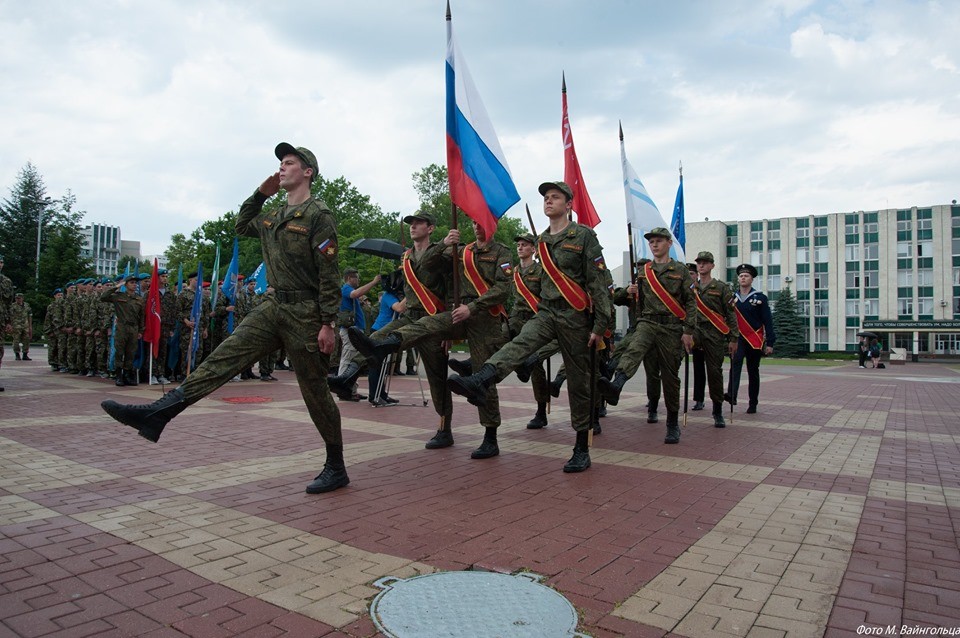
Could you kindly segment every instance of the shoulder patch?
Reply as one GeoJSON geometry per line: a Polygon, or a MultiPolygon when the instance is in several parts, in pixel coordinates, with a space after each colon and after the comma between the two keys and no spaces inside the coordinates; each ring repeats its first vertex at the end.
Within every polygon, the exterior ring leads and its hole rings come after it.
{"type": "Polygon", "coordinates": [[[605,270],[606,268],[604,259],[602,255],[600,255],[593,260],[596,267],[600,270],[605,270]]]}
{"type": "Polygon", "coordinates": [[[500,264],[501,269],[508,275],[512,275],[513,273],[512,265],[508,262],[500,264]]]}
{"type": "Polygon", "coordinates": [[[337,253],[337,244],[332,239],[328,238],[319,244],[315,249],[330,260],[335,257],[337,253]]]}

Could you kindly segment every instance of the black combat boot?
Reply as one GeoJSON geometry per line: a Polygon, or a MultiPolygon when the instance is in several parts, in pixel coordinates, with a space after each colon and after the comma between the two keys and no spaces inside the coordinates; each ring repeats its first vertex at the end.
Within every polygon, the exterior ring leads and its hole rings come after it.
{"type": "Polygon", "coordinates": [[[183,391],[179,388],[165,394],[158,400],[153,403],[145,405],[124,405],[111,400],[102,401],[101,407],[114,419],[138,430],[140,435],[153,442],[157,442],[165,426],[168,422],[193,403],[186,400],[183,391]]]}
{"type": "Polygon", "coordinates": [[[598,409],[598,417],[603,418],[607,416],[607,406],[606,401],[601,399],[600,405],[598,409]]]}
{"type": "Polygon", "coordinates": [[[755,403],[749,403],[748,406],[747,410],[745,412],[748,414],[755,414],[757,411],[757,404],[755,403]]]}
{"type": "Polygon", "coordinates": [[[485,364],[474,374],[466,377],[462,377],[456,374],[452,375],[448,378],[448,387],[454,393],[467,398],[468,402],[478,407],[486,406],[486,395],[488,387],[495,383],[496,369],[490,364],[485,364]]]}
{"type": "Polygon", "coordinates": [[[523,383],[528,382],[534,368],[537,364],[539,360],[535,352],[526,358],[516,369],[515,372],[518,380],[523,383]]]}
{"type": "Polygon", "coordinates": [[[17,353],[15,353],[15,359],[16,361],[20,361],[21,360],[21,356],[19,352],[17,353]]]}
{"type": "Polygon", "coordinates": [[[438,449],[450,447],[455,443],[452,434],[452,430],[448,418],[442,416],[441,426],[434,435],[425,445],[425,449],[438,449]]]}
{"type": "Polygon", "coordinates": [[[22,358],[23,361],[32,361],[32,359],[28,356],[27,352],[23,353],[22,358]]]}
{"type": "Polygon", "coordinates": [[[678,412],[668,411],[666,423],[667,431],[664,443],[669,444],[675,444],[679,442],[680,436],[680,430],[678,422],[678,412]]]}
{"type": "Polygon", "coordinates": [[[360,372],[360,366],[354,362],[350,362],[347,366],[343,375],[328,377],[328,385],[331,391],[335,394],[342,400],[350,400],[354,393],[354,387],[359,376],[360,372]]]}
{"type": "Polygon", "coordinates": [[[577,431],[575,446],[573,450],[573,454],[569,461],[563,466],[563,472],[568,473],[574,473],[583,472],[591,466],[591,460],[589,455],[588,438],[588,430],[577,431]]]}
{"type": "Polygon", "coordinates": [[[712,415],[714,420],[714,426],[717,428],[725,428],[726,424],[722,413],[723,407],[723,402],[713,402],[713,411],[712,415]]]}
{"type": "Polygon", "coordinates": [[[115,386],[122,387],[127,385],[122,371],[118,371],[116,375],[115,386]]]}
{"type": "Polygon", "coordinates": [[[601,394],[606,401],[611,405],[616,406],[619,401],[619,397],[623,387],[628,379],[627,375],[621,371],[618,371],[612,380],[605,377],[600,378],[598,384],[601,394]]]}
{"type": "Polygon", "coordinates": [[[406,366],[406,370],[405,372],[406,376],[416,376],[417,372],[414,366],[409,364],[406,366]]]}
{"type": "Polygon", "coordinates": [[[602,432],[602,428],[599,419],[599,407],[595,407],[593,411],[592,429],[595,435],[600,435],[602,432]]]}
{"type": "Polygon", "coordinates": [[[538,408],[534,417],[530,420],[526,426],[527,429],[543,429],[548,423],[546,411],[546,402],[538,402],[538,408]]]}
{"type": "Polygon", "coordinates": [[[725,392],[723,396],[723,401],[730,403],[731,405],[735,405],[737,404],[736,400],[729,392],[725,392]]]}
{"type": "Polygon", "coordinates": [[[391,354],[400,350],[401,340],[400,336],[396,333],[392,333],[386,337],[383,341],[377,342],[371,339],[360,329],[354,326],[347,329],[349,339],[351,343],[363,356],[367,358],[371,365],[381,366],[383,361],[391,354]]]}
{"type": "Polygon", "coordinates": [[[499,455],[499,448],[497,442],[497,433],[496,428],[490,428],[485,428],[483,441],[479,447],[471,453],[471,459],[485,459],[494,457],[499,455]]]}
{"type": "Polygon", "coordinates": [[[125,383],[130,386],[135,386],[139,385],[138,372],[136,371],[123,371],[125,383]]]}
{"type": "Polygon", "coordinates": [[[566,378],[565,372],[559,370],[554,379],[550,382],[550,386],[549,390],[552,397],[559,397],[563,384],[566,378]]]}
{"type": "Polygon", "coordinates": [[[350,480],[346,472],[343,456],[343,445],[326,444],[327,458],[323,470],[304,490],[309,494],[317,494],[332,491],[349,484],[350,480]]]}
{"type": "Polygon", "coordinates": [[[658,402],[650,402],[647,407],[648,411],[647,423],[656,423],[659,421],[658,412],[658,402]]]}
{"type": "Polygon", "coordinates": [[[700,411],[704,410],[706,404],[702,401],[695,401],[693,408],[692,406],[692,411],[700,411]]]}
{"type": "Polygon", "coordinates": [[[468,359],[458,359],[448,358],[448,367],[454,371],[454,372],[462,377],[473,375],[472,362],[468,359]]]}

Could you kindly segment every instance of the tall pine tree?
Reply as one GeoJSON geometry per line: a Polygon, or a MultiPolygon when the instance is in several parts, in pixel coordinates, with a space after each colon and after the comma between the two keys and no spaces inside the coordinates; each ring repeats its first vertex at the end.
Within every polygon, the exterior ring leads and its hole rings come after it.
{"type": "Polygon", "coordinates": [[[777,339],[776,344],[777,356],[793,358],[804,357],[808,351],[808,345],[804,340],[803,319],[799,315],[796,300],[789,286],[781,291],[773,312],[773,324],[777,339]]]}

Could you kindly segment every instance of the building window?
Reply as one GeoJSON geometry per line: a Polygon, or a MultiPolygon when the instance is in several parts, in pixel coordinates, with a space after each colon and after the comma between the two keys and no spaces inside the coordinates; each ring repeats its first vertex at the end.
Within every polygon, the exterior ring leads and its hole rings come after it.
{"type": "Polygon", "coordinates": [[[814,259],[815,263],[824,263],[828,262],[829,258],[829,252],[828,247],[824,246],[819,247],[815,247],[814,252],[814,259]]]}
{"type": "Polygon", "coordinates": [[[960,238],[953,238],[951,243],[952,247],[952,255],[956,256],[960,255],[960,238]]]}
{"type": "Polygon", "coordinates": [[[875,260],[879,258],[879,244],[875,243],[865,244],[863,248],[863,258],[866,260],[875,260]]]}
{"type": "Polygon", "coordinates": [[[810,313],[810,301],[797,301],[797,314],[802,317],[809,317],[810,313]]]}
{"type": "Polygon", "coordinates": [[[917,299],[917,309],[918,315],[932,315],[934,311],[934,302],[932,297],[921,297],[917,299]]]}
{"type": "Polygon", "coordinates": [[[847,245],[845,248],[845,257],[846,261],[858,261],[860,257],[860,246],[856,244],[851,245],[847,245]]]}
{"type": "Polygon", "coordinates": [[[809,228],[805,227],[798,227],[796,230],[796,239],[804,239],[809,238],[810,234],[809,232],[809,228]]]}
{"type": "Polygon", "coordinates": [[[763,238],[763,230],[753,230],[750,234],[750,241],[762,242],[763,238]]]}
{"type": "Polygon", "coordinates": [[[846,288],[860,288],[860,274],[857,272],[847,272],[845,280],[846,288]]]}
{"type": "Polygon", "coordinates": [[[871,223],[864,223],[864,233],[879,233],[879,224],[875,222],[871,223]]]}
{"type": "Polygon", "coordinates": [[[921,269],[917,271],[917,282],[918,286],[933,286],[934,275],[932,269],[921,269]]]}
{"type": "Polygon", "coordinates": [[[898,241],[897,244],[897,258],[907,258],[912,256],[912,242],[908,241],[898,241]]]}
{"type": "Polygon", "coordinates": [[[909,220],[902,220],[897,222],[897,232],[909,232],[912,228],[912,222],[909,220]]]}
{"type": "Polygon", "coordinates": [[[898,287],[907,287],[912,286],[913,282],[913,270],[897,270],[897,283],[898,287]]]}
{"type": "Polygon", "coordinates": [[[917,222],[917,227],[919,231],[932,230],[932,219],[928,218],[926,219],[919,219],[917,222]]]}
{"type": "Polygon", "coordinates": [[[816,346],[824,346],[828,344],[829,336],[829,328],[823,327],[818,327],[814,329],[815,341],[816,346]]]}
{"type": "Polygon", "coordinates": [[[796,290],[801,291],[810,291],[810,274],[798,274],[796,277],[796,290]]]}
{"type": "Polygon", "coordinates": [[[770,292],[776,292],[781,290],[781,275],[768,275],[768,286],[767,290],[770,292]]]}
{"type": "Polygon", "coordinates": [[[829,300],[814,300],[814,317],[824,317],[828,316],[829,312],[829,300]]]}
{"type": "Polygon", "coordinates": [[[933,257],[933,241],[919,241],[917,244],[917,253],[918,257],[933,257]]]}
{"type": "Polygon", "coordinates": [[[859,232],[859,224],[845,224],[845,235],[857,235],[859,232]]]}
{"type": "Polygon", "coordinates": [[[773,266],[777,266],[781,264],[781,250],[770,250],[767,255],[767,265],[773,266]]]}
{"type": "Polygon", "coordinates": [[[769,229],[767,235],[767,241],[780,241],[780,229],[769,229]]]}
{"type": "Polygon", "coordinates": [[[855,317],[860,315],[860,300],[847,300],[845,308],[846,316],[851,317],[855,317]]]}
{"type": "Polygon", "coordinates": [[[750,256],[750,264],[755,266],[759,266],[763,265],[763,253],[759,251],[751,251],[750,256]]]}
{"type": "Polygon", "coordinates": [[[877,317],[879,312],[879,299],[866,299],[862,301],[863,309],[863,313],[865,317],[877,317]]]}
{"type": "Polygon", "coordinates": [[[797,248],[796,255],[797,263],[805,264],[810,263],[810,248],[797,248]]]}
{"type": "Polygon", "coordinates": [[[828,227],[824,226],[819,226],[814,229],[814,237],[826,237],[829,235],[829,231],[828,227]]]}
{"type": "Polygon", "coordinates": [[[897,302],[898,314],[900,316],[911,316],[912,318],[913,313],[914,299],[908,297],[906,298],[899,298],[897,302]]]}
{"type": "Polygon", "coordinates": [[[738,244],[738,238],[736,234],[732,235],[728,235],[726,239],[726,245],[729,246],[737,246],[738,244]]]}

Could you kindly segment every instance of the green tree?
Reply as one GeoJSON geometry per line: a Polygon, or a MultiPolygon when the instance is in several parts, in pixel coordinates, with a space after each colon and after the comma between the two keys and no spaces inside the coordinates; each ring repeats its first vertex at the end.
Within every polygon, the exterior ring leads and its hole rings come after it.
{"type": "Polygon", "coordinates": [[[773,324],[777,339],[776,343],[777,355],[785,357],[803,357],[807,355],[809,347],[804,341],[803,320],[798,313],[797,304],[789,285],[781,291],[773,312],[773,324]]]}
{"type": "Polygon", "coordinates": [[[126,272],[128,265],[131,273],[137,272],[142,273],[152,273],[153,263],[147,260],[137,260],[133,255],[125,255],[118,260],[117,272],[122,274],[126,272]]]}

